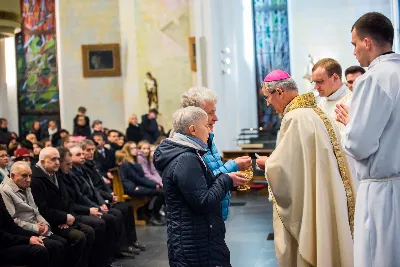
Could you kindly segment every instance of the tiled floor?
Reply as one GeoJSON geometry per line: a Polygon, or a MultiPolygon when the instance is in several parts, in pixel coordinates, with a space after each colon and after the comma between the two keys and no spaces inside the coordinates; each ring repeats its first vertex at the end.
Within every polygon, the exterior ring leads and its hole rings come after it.
{"type": "MultiPolygon", "coordinates": [[[[273,241],[266,241],[267,235],[273,231],[272,224],[272,207],[266,196],[245,195],[239,197],[237,196],[232,198],[232,202],[239,203],[247,203],[243,206],[232,206],[230,209],[230,216],[226,224],[227,232],[226,237],[226,241],[231,253],[231,261],[232,267],[273,267],[278,266],[275,256],[273,241]]],[[[168,262],[167,241],[166,231],[164,227],[137,227],[139,241],[147,245],[147,250],[131,260],[121,260],[117,262],[126,267],[165,267],[169,266],[168,262]]]]}

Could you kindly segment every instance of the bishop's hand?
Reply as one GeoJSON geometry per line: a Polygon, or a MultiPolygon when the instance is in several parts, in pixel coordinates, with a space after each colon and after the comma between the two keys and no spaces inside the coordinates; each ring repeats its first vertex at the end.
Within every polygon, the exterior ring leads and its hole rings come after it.
{"type": "Polygon", "coordinates": [[[260,157],[256,159],[256,164],[260,169],[265,170],[265,163],[268,158],[268,156],[260,156],[260,157]]]}
{"type": "Polygon", "coordinates": [[[346,126],[349,122],[349,107],[343,104],[337,104],[336,107],[335,111],[336,113],[336,121],[340,122],[341,123],[346,126]]]}

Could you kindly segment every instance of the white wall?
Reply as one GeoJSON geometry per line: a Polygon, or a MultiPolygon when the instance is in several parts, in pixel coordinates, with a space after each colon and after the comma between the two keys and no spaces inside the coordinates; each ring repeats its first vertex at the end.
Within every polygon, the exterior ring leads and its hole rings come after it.
{"type": "Polygon", "coordinates": [[[92,121],[95,119],[101,119],[108,128],[115,128],[121,130],[126,128],[124,113],[123,82],[122,77],[84,78],[82,73],[82,60],[81,45],[86,44],[113,43],[121,43],[118,1],[114,0],[72,0],[68,1],[60,0],[56,0],[57,28],[57,44],[59,76],[60,108],[62,127],[72,131],[73,125],[73,119],[77,112],[77,108],[82,105],[88,109],[88,115],[92,121]]]}
{"type": "Polygon", "coordinates": [[[353,53],[353,47],[351,44],[351,28],[355,21],[365,13],[373,11],[380,12],[392,19],[391,0],[351,0],[353,1],[341,0],[332,1],[324,0],[288,0],[289,18],[290,57],[291,65],[291,74],[295,80],[304,92],[306,91],[305,84],[303,77],[308,61],[308,54],[312,55],[315,61],[327,57],[331,57],[338,60],[344,70],[351,65],[359,65],[353,53]]]}
{"type": "Polygon", "coordinates": [[[216,91],[219,97],[217,108],[218,121],[215,128],[217,146],[219,150],[237,149],[236,140],[241,129],[257,126],[257,114],[254,53],[254,43],[251,12],[252,8],[252,0],[202,0],[192,0],[194,7],[195,27],[198,51],[198,55],[205,53],[205,57],[197,61],[197,69],[202,70],[197,75],[197,85],[205,85],[216,91]],[[221,51],[227,47],[231,50],[229,57],[231,61],[230,67],[231,74],[222,74],[222,62],[221,51]],[[205,37],[205,47],[201,47],[199,41],[201,37],[205,37]],[[205,84],[201,84],[203,80],[207,80],[205,84]],[[206,68],[201,68],[204,63],[206,68]]]}

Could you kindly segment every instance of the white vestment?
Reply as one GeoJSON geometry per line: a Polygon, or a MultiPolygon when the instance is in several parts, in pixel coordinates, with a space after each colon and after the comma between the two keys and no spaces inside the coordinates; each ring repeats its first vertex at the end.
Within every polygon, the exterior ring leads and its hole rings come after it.
{"type": "MultiPolygon", "coordinates": [[[[331,120],[335,122],[340,132],[341,138],[343,139],[345,127],[342,123],[336,121],[336,114],[335,110],[337,104],[343,104],[349,107],[351,101],[352,95],[352,91],[348,88],[346,84],[343,84],[336,92],[329,96],[323,99],[318,105],[331,119],[331,120]]],[[[347,160],[349,161],[350,169],[352,174],[354,186],[357,191],[359,184],[358,178],[357,180],[356,175],[354,161],[351,157],[347,160]]]]}
{"type": "Polygon", "coordinates": [[[400,144],[399,140],[400,128],[400,55],[392,53],[380,56],[371,63],[367,72],[356,79],[353,96],[350,107],[350,121],[346,128],[343,143],[346,153],[356,160],[356,172],[361,182],[358,191],[356,205],[354,241],[355,253],[355,266],[359,267],[370,266],[375,267],[400,266],[400,179],[400,144]]]}
{"type": "Polygon", "coordinates": [[[333,122],[316,105],[315,98],[311,92],[297,97],[286,107],[281,126],[278,145],[265,164],[265,172],[274,206],[274,240],[277,259],[281,267],[307,267],[311,266],[336,267],[353,267],[353,247],[352,232],[355,204],[355,195],[346,156],[341,148],[339,133],[333,122]]]}

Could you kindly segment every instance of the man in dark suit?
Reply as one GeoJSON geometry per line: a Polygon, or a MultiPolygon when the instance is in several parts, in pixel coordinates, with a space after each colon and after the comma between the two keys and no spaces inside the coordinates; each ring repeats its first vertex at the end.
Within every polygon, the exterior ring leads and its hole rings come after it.
{"type": "Polygon", "coordinates": [[[72,155],[72,159],[73,167],[71,171],[78,180],[81,192],[90,200],[91,206],[99,209],[102,214],[101,218],[106,221],[107,228],[109,231],[109,235],[115,237],[115,252],[117,256],[123,256],[134,257],[134,254],[140,252],[135,248],[128,245],[123,216],[119,210],[112,208],[107,205],[108,203],[101,195],[98,190],[94,187],[93,182],[90,176],[90,171],[84,166],[85,158],[82,149],[79,147],[73,147],[70,151],[72,155]]]}
{"type": "MultiPolygon", "coordinates": [[[[97,146],[97,152],[95,155],[95,161],[101,172],[102,176],[108,179],[112,179],[112,175],[109,171],[109,169],[116,167],[116,162],[115,151],[113,148],[109,147],[107,148],[102,134],[96,134],[92,137],[94,141],[97,146]]],[[[111,184],[109,180],[107,184],[109,184],[111,184]]]]}
{"type": "Polygon", "coordinates": [[[53,146],[42,149],[39,155],[39,161],[32,169],[32,177],[31,188],[34,199],[39,209],[40,214],[49,222],[54,233],[67,239],[69,245],[68,262],[67,266],[86,267],[90,251],[95,238],[95,233],[92,227],[76,221],[74,214],[74,205],[68,196],[64,183],[56,174],[60,165],[60,159],[59,152],[53,146]]]}
{"type": "Polygon", "coordinates": [[[94,160],[95,144],[90,140],[82,140],[79,145],[83,151],[85,161],[84,165],[89,173],[88,173],[92,180],[93,184],[103,198],[108,202],[110,206],[120,211],[123,215],[124,219],[124,223],[127,236],[127,242],[137,249],[144,251],[145,250],[145,246],[137,241],[137,237],[136,232],[134,214],[132,208],[132,206],[125,202],[118,202],[117,196],[115,196],[110,187],[105,184],[104,179],[99,169],[94,160]]]}

